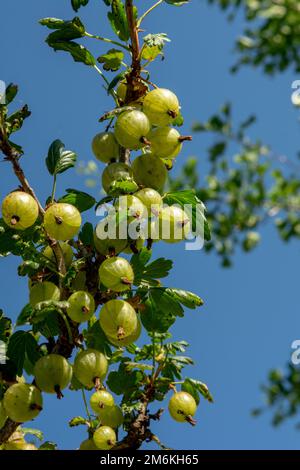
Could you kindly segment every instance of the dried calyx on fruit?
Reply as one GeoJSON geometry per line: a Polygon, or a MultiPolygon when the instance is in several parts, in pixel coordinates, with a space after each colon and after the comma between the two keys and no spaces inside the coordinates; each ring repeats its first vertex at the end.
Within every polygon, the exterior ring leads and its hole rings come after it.
{"type": "Polygon", "coordinates": [[[195,414],[197,409],[197,405],[195,400],[192,395],[186,392],[183,391],[174,393],[169,402],[169,411],[173,419],[179,422],[187,422],[193,425],[197,424],[193,417],[195,414]]]}
{"type": "Polygon", "coordinates": [[[126,339],[132,335],[137,333],[138,325],[139,321],[136,313],[133,307],[127,302],[123,300],[118,299],[114,299],[107,302],[102,308],[100,312],[100,324],[105,334],[109,338],[115,341],[126,339]]]}
{"type": "Polygon", "coordinates": [[[108,392],[105,390],[100,390],[93,393],[93,394],[90,398],[90,405],[92,409],[97,415],[103,410],[107,408],[111,408],[114,404],[114,399],[112,395],[108,392]]]}
{"type": "Polygon", "coordinates": [[[90,389],[94,387],[98,390],[101,385],[101,381],[105,378],[108,370],[108,362],[105,356],[100,352],[96,350],[92,349],[88,349],[79,352],[76,357],[74,362],[73,371],[75,376],[80,383],[86,387],[90,389]]]}
{"type": "Polygon", "coordinates": [[[70,319],[78,323],[81,323],[89,320],[93,315],[95,311],[95,303],[94,299],[92,295],[85,291],[77,291],[72,294],[68,299],[69,307],[68,305],[67,312],[70,319]]]}
{"type": "Polygon", "coordinates": [[[81,224],[81,215],[76,207],[70,204],[66,203],[56,203],[49,206],[45,213],[44,218],[44,225],[45,229],[49,236],[57,240],[64,241],[72,239],[79,231],[81,224]]]}

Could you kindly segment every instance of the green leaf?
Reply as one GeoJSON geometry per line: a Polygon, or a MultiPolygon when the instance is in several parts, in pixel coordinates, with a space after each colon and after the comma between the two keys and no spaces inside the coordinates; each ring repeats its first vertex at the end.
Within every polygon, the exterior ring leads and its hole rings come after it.
{"type": "Polygon", "coordinates": [[[69,426],[71,427],[75,427],[81,425],[87,425],[88,422],[87,419],[80,416],[79,416],[72,418],[69,422],[69,426]]]}
{"type": "Polygon", "coordinates": [[[0,341],[3,342],[7,343],[8,342],[12,332],[12,322],[10,318],[4,316],[3,310],[0,309],[0,341]]]}
{"type": "Polygon", "coordinates": [[[124,53],[120,50],[114,49],[110,49],[106,53],[102,55],[97,58],[97,61],[103,65],[104,70],[111,71],[117,71],[121,66],[122,62],[124,58],[124,53]]]}
{"type": "Polygon", "coordinates": [[[42,441],[44,437],[43,432],[39,430],[31,428],[26,428],[22,427],[22,433],[25,435],[29,434],[35,436],[38,440],[42,441]]]}
{"type": "Polygon", "coordinates": [[[181,390],[185,391],[189,393],[194,397],[197,404],[199,404],[200,399],[199,394],[200,394],[207,400],[212,403],[213,402],[213,398],[209,391],[207,385],[197,380],[192,379],[187,377],[181,387],[181,390]]]}
{"type": "Polygon", "coordinates": [[[33,335],[28,332],[22,331],[17,331],[10,337],[8,345],[7,354],[9,358],[16,366],[17,371],[17,375],[21,376],[23,371],[24,363],[26,357],[33,366],[40,356],[37,342],[33,335]]]}
{"type": "Polygon", "coordinates": [[[49,309],[46,315],[45,311],[44,314],[44,318],[41,319],[41,321],[38,317],[32,327],[34,333],[38,333],[42,334],[45,338],[52,338],[56,336],[60,333],[60,325],[59,314],[54,310],[49,309]]]}
{"type": "Polygon", "coordinates": [[[172,296],[172,297],[183,305],[187,307],[187,308],[194,309],[199,306],[202,306],[204,302],[203,301],[200,297],[195,294],[191,292],[180,289],[170,288],[166,288],[166,292],[172,296]]]}
{"type": "Polygon", "coordinates": [[[31,305],[29,304],[28,304],[24,306],[18,317],[16,322],[16,326],[21,326],[27,324],[29,324],[29,322],[33,312],[33,309],[31,305]]]}
{"type": "Polygon", "coordinates": [[[112,0],[111,5],[111,12],[108,13],[108,18],[112,27],[113,31],[117,34],[120,39],[125,42],[129,40],[130,36],[129,26],[128,25],[126,13],[124,3],[120,0],[112,0]]]}
{"type": "Polygon", "coordinates": [[[179,303],[175,301],[165,293],[164,289],[150,289],[149,292],[148,297],[145,303],[145,309],[141,313],[141,321],[146,330],[150,332],[155,331],[159,333],[166,333],[176,319],[176,316],[183,316],[183,310],[179,303]]]}
{"type": "Polygon", "coordinates": [[[6,119],[6,123],[7,131],[8,135],[17,131],[21,128],[25,119],[31,115],[31,113],[29,110],[27,105],[26,105],[22,107],[22,108],[15,112],[6,119]]]}
{"type": "Polygon", "coordinates": [[[88,4],[89,0],[71,0],[71,4],[73,9],[77,12],[78,11],[80,7],[85,6],[88,4]]]}
{"type": "Polygon", "coordinates": [[[112,90],[113,89],[117,86],[119,82],[123,80],[125,77],[125,72],[121,72],[113,78],[113,79],[109,84],[107,90],[108,95],[112,90]]]}
{"type": "Polygon", "coordinates": [[[75,166],[76,161],[77,157],[73,151],[67,150],[65,149],[65,145],[57,138],[50,146],[48,151],[48,155],[46,159],[46,163],[48,170],[51,175],[56,175],[62,173],[70,168],[75,166]]]}
{"type": "Polygon", "coordinates": [[[173,121],[172,125],[174,126],[181,127],[184,123],[184,119],[181,113],[178,114],[178,115],[173,121]]]}
{"type": "Polygon", "coordinates": [[[171,192],[165,194],[164,198],[164,202],[170,206],[174,204],[177,204],[183,208],[189,217],[192,221],[192,228],[194,232],[198,228],[199,233],[196,235],[202,235],[202,227],[204,232],[203,234],[206,241],[209,241],[211,237],[209,225],[205,216],[205,211],[206,209],[203,203],[197,196],[194,190],[185,190],[181,191],[171,192]],[[197,220],[199,225],[201,226],[197,228],[197,220]]]}
{"type": "Polygon", "coordinates": [[[6,87],[5,96],[5,105],[7,105],[11,103],[14,99],[16,96],[18,92],[18,86],[11,83],[6,87]]]}
{"type": "Polygon", "coordinates": [[[173,262],[164,258],[159,258],[152,262],[147,264],[151,258],[152,252],[145,247],[140,250],[140,252],[132,256],[130,262],[132,266],[134,273],[134,285],[157,285],[158,283],[156,279],[167,277],[173,265],[173,262]]]}
{"type": "Polygon", "coordinates": [[[84,37],[85,35],[85,27],[79,18],[75,17],[74,19],[69,21],[65,21],[53,18],[45,18],[40,20],[40,24],[46,26],[50,29],[56,29],[56,31],[52,33],[47,37],[46,42],[49,44],[60,42],[68,41],[84,37]]]}
{"type": "Polygon", "coordinates": [[[83,46],[72,41],[63,41],[51,42],[46,40],[49,46],[53,48],[55,52],[56,51],[64,51],[70,53],[75,62],[80,62],[86,65],[90,66],[94,66],[96,63],[95,59],[89,50],[83,46]]]}
{"type": "Polygon", "coordinates": [[[137,390],[141,384],[142,380],[144,376],[143,372],[138,370],[131,370],[131,371],[127,369],[125,364],[121,363],[119,367],[118,371],[112,371],[108,376],[107,380],[107,384],[110,390],[117,395],[124,395],[124,397],[129,396],[133,392],[137,390]]]}
{"type": "Polygon", "coordinates": [[[190,0],[179,0],[181,1],[175,0],[164,0],[165,2],[165,3],[175,6],[181,6],[186,4],[189,3],[190,0]]]}
{"type": "Polygon", "coordinates": [[[68,203],[73,205],[81,212],[87,211],[95,205],[96,201],[93,197],[86,193],[75,189],[69,188],[70,189],[66,189],[67,194],[61,198],[60,197],[59,202],[68,203]]]}
{"type": "Polygon", "coordinates": [[[162,33],[159,33],[155,34],[149,34],[143,38],[144,42],[142,50],[142,59],[148,61],[153,61],[159,55],[163,55],[163,51],[165,44],[165,43],[170,42],[170,40],[167,35],[168,34],[162,33]]]}
{"type": "Polygon", "coordinates": [[[138,186],[136,182],[130,178],[126,179],[118,180],[114,180],[111,184],[109,188],[109,193],[114,197],[125,194],[130,194],[135,192],[138,190],[138,186]]]}
{"type": "Polygon", "coordinates": [[[57,448],[57,444],[54,443],[50,441],[47,441],[43,443],[39,448],[39,450],[56,450],[57,448]]]}
{"type": "Polygon", "coordinates": [[[99,202],[98,201],[95,207],[95,210],[99,209],[97,208],[103,205],[112,201],[113,201],[114,198],[111,196],[107,196],[103,197],[99,202]]]}
{"type": "Polygon", "coordinates": [[[93,237],[94,231],[92,223],[86,222],[83,226],[79,234],[79,238],[85,246],[89,246],[89,245],[93,246],[93,237]]]}
{"type": "Polygon", "coordinates": [[[112,352],[110,345],[107,339],[105,334],[102,329],[99,321],[96,321],[86,332],[85,336],[86,340],[87,347],[90,348],[95,349],[103,353],[109,357],[111,356],[112,352]]]}

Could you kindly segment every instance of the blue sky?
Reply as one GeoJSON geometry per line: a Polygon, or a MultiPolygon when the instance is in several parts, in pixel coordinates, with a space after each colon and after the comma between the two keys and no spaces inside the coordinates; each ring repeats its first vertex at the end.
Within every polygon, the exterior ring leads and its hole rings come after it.
{"type": "MultiPolygon", "coordinates": [[[[190,344],[189,354],[195,359],[196,366],[187,370],[187,374],[207,382],[216,400],[213,405],[201,402],[197,415],[198,425],[194,428],[172,422],[166,413],[159,424],[154,426],[162,441],[176,449],[298,449],[300,436],[291,421],[278,429],[272,429],[269,415],[254,420],[250,415],[251,409],[260,405],[262,399],[259,387],[272,366],[282,366],[289,359],[291,342],[300,337],[298,314],[299,249],[295,243],[282,244],[271,227],[265,226],[263,233],[263,242],[252,255],[237,254],[233,269],[223,270],[214,255],[184,251],[184,245],[171,246],[160,244],[155,254],[175,258],[175,267],[169,279],[169,285],[195,291],[206,301],[200,312],[190,312],[173,328],[174,338],[188,340],[190,344]]],[[[253,137],[260,137],[279,153],[292,157],[296,153],[299,134],[298,117],[290,102],[291,82],[299,77],[289,72],[275,78],[264,77],[258,70],[245,69],[233,77],[228,71],[234,60],[232,53],[234,39],[243,27],[242,17],[230,25],[216,8],[208,7],[205,1],[195,0],[181,9],[164,6],[145,23],[148,32],[167,32],[173,41],[167,47],[165,61],[154,66],[152,80],[161,86],[174,90],[180,98],[185,118],[185,134],[196,120],[205,120],[227,100],[233,101],[236,122],[252,113],[258,114],[259,120],[251,132],[253,137]]],[[[38,25],[38,19],[48,16],[70,19],[73,15],[69,0],[20,1],[12,0],[1,6],[2,26],[0,32],[1,66],[0,79],[19,83],[18,105],[29,103],[32,115],[16,138],[24,146],[26,153],[22,160],[25,171],[42,201],[49,195],[51,182],[46,172],[44,160],[49,144],[58,137],[83,160],[91,159],[90,141],[99,128],[98,117],[111,107],[98,76],[92,69],[75,63],[63,53],[55,53],[43,43],[47,30],[38,25]]],[[[80,394],[68,393],[62,402],[50,396],[45,397],[45,412],[32,424],[45,432],[46,439],[58,442],[60,449],[76,448],[84,436],[82,429],[68,429],[67,420],[84,412],[80,394]]],[[[15,319],[28,297],[26,280],[14,277],[18,259],[1,259],[1,308],[15,319]]],[[[101,1],[91,0],[91,5],[80,12],[89,32],[108,36],[104,7],[101,1]]],[[[205,179],[206,149],[210,140],[197,134],[192,143],[186,145],[177,165],[189,155],[198,156],[200,179],[205,179]]],[[[0,198],[18,186],[8,165],[2,162],[0,198]]],[[[71,171],[60,177],[58,192],[68,187],[84,188],[83,179],[71,171]]],[[[108,48],[97,42],[91,49],[98,55],[108,48]]],[[[138,1],[142,10],[152,2],[138,1]]],[[[95,214],[90,212],[91,221],[96,222],[95,214]]]]}

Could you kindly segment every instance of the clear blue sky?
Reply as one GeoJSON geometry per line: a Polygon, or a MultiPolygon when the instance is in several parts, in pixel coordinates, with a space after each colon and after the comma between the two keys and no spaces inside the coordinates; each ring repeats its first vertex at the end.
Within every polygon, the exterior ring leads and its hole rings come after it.
{"type": "MultiPolygon", "coordinates": [[[[173,330],[175,339],[188,339],[191,345],[189,352],[197,364],[186,373],[208,383],[215,399],[215,404],[201,403],[197,416],[198,426],[194,428],[172,422],[166,413],[156,428],[162,441],[176,449],[291,449],[299,447],[300,435],[290,421],[275,431],[270,425],[269,415],[253,420],[249,410],[261,404],[260,386],[271,367],[284,365],[290,354],[290,342],[300,337],[298,284],[299,276],[299,249],[295,244],[283,245],[271,227],[265,227],[263,234],[263,242],[253,255],[236,255],[234,269],[223,271],[215,257],[201,252],[186,252],[183,245],[171,246],[161,244],[156,253],[175,258],[175,268],[169,280],[170,285],[195,291],[205,299],[205,306],[198,312],[188,312],[173,330]]],[[[293,80],[299,78],[288,72],[275,79],[265,78],[259,71],[245,70],[232,77],[228,71],[234,60],[232,53],[234,39],[242,27],[242,19],[230,25],[218,10],[207,6],[205,1],[195,0],[183,8],[161,7],[145,25],[150,32],[167,32],[173,41],[166,49],[166,60],[153,68],[153,81],[176,92],[180,97],[185,117],[185,133],[197,119],[203,120],[215,112],[225,100],[234,102],[235,117],[237,121],[254,112],[260,119],[251,134],[255,137],[261,137],[278,152],[293,156],[298,149],[299,131],[296,113],[290,103],[290,87],[293,80]]],[[[20,1],[12,0],[1,5],[2,26],[0,32],[1,67],[0,79],[19,83],[20,89],[18,104],[29,103],[32,115],[16,138],[27,150],[22,163],[40,198],[44,201],[50,191],[50,182],[44,166],[44,157],[51,141],[58,137],[83,160],[91,159],[90,140],[100,127],[96,119],[111,106],[102,89],[102,83],[92,69],[76,63],[62,53],[55,54],[44,42],[47,30],[38,25],[38,19],[48,16],[70,19],[73,15],[69,0],[20,1]]],[[[62,402],[50,396],[45,397],[45,410],[32,426],[40,427],[45,433],[46,439],[58,442],[60,448],[76,448],[84,436],[81,429],[68,429],[67,420],[84,412],[80,394],[68,393],[62,402]]],[[[27,299],[26,280],[14,277],[18,259],[1,259],[1,308],[15,318],[27,299]]],[[[91,0],[91,5],[80,11],[89,32],[108,35],[102,1],[91,0]]],[[[198,155],[201,179],[205,177],[206,150],[209,140],[198,134],[180,157],[183,161],[189,154],[198,155]]],[[[7,163],[1,163],[1,198],[18,185],[7,163]]],[[[72,171],[60,177],[59,189],[62,194],[64,187],[84,187],[82,179],[72,171]]],[[[107,49],[97,42],[93,50],[96,55],[107,49]]],[[[138,0],[142,10],[153,2],[138,0]]],[[[96,224],[96,219],[92,211],[89,216],[96,224]]]]}

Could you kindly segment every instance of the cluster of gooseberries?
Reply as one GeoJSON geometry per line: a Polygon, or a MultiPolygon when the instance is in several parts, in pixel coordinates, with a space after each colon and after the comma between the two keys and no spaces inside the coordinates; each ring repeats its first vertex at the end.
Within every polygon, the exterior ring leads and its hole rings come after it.
{"type": "MultiPolygon", "coordinates": [[[[125,210],[129,221],[147,221],[147,228],[156,228],[156,235],[146,236],[153,241],[160,239],[171,243],[184,239],[190,229],[189,217],[178,207],[164,207],[162,193],[171,164],[181,150],[183,141],[190,139],[181,136],[172,124],[179,114],[179,102],[174,93],[165,89],[156,88],[143,96],[142,105],[128,106],[117,116],[113,132],[104,132],[96,135],[92,143],[92,148],[97,159],[106,164],[102,177],[103,188],[109,196],[118,181],[134,181],[136,189],[133,193],[114,196],[114,206],[119,213],[125,210]],[[142,149],[143,153],[135,158],[132,165],[120,161],[123,149],[133,151],[142,149]],[[165,223],[170,227],[166,237],[163,228],[165,223]]],[[[62,355],[51,352],[39,358],[34,367],[34,384],[19,382],[8,387],[0,404],[0,429],[8,418],[19,424],[34,419],[43,408],[42,392],[56,394],[58,398],[63,398],[63,390],[69,386],[73,376],[84,388],[97,390],[90,397],[90,405],[100,422],[92,436],[81,444],[80,450],[112,449],[117,441],[116,430],[124,422],[121,408],[115,404],[114,397],[105,389],[103,382],[107,374],[109,364],[106,356],[95,349],[81,349],[72,365],[62,355]]],[[[99,236],[101,229],[105,230],[110,214],[94,230],[94,243],[96,251],[102,256],[98,269],[99,287],[104,286],[108,292],[113,294],[111,299],[106,301],[100,311],[99,322],[109,342],[116,347],[127,346],[138,339],[142,329],[139,314],[129,302],[120,298],[131,288],[134,281],[134,274],[131,264],[118,254],[137,252],[142,248],[146,238],[139,227],[141,235],[138,240],[131,239],[128,233],[125,239],[114,237],[106,238],[99,236]]],[[[2,213],[5,223],[13,230],[21,231],[33,226],[40,216],[46,240],[51,242],[40,252],[50,266],[58,263],[52,244],[57,242],[67,270],[71,266],[74,256],[72,239],[78,234],[81,224],[81,214],[72,204],[51,202],[41,214],[34,196],[19,190],[9,194],[2,203],[2,213]]],[[[69,321],[78,326],[94,317],[97,306],[94,295],[84,289],[69,288],[65,312],[69,321]]],[[[29,304],[36,310],[44,302],[58,302],[66,298],[54,275],[50,280],[42,278],[30,280],[29,304]]],[[[186,392],[175,392],[170,401],[169,412],[176,421],[193,423],[196,406],[194,398],[186,392]]],[[[20,441],[5,443],[6,448],[30,449],[30,445],[20,441]]],[[[119,96],[126,91],[126,85],[122,82],[118,90],[119,96]]]]}

